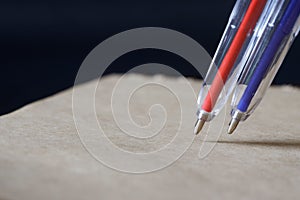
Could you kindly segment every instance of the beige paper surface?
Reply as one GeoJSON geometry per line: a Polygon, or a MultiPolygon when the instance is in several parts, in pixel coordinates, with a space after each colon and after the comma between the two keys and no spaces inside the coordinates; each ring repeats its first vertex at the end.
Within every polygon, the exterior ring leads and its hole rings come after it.
{"type": "MultiPolygon", "coordinates": [[[[0,199],[92,199],[180,199],[299,199],[300,193],[300,90],[289,86],[271,87],[261,104],[254,114],[245,123],[241,123],[234,135],[228,135],[223,131],[211,152],[203,160],[198,157],[200,147],[205,139],[210,145],[215,143],[205,137],[208,127],[194,140],[190,148],[175,162],[171,166],[155,172],[137,175],[122,173],[111,169],[98,162],[89,154],[81,143],[74,124],[72,112],[72,89],[38,101],[10,114],[0,117],[0,199]]],[[[180,121],[178,107],[178,103],[172,94],[164,89],[154,86],[137,91],[129,105],[133,120],[140,125],[147,125],[149,121],[148,110],[151,104],[161,101],[166,107],[168,118],[164,133],[149,139],[145,142],[128,141],[127,138],[113,121],[110,105],[110,94],[119,78],[118,76],[108,76],[101,81],[96,93],[96,114],[103,129],[107,134],[108,138],[119,147],[128,151],[137,152],[144,152],[152,151],[165,145],[172,139],[180,121]]],[[[148,77],[137,75],[132,75],[124,80],[125,86],[133,84],[138,80],[158,80],[171,83],[179,88],[185,82],[178,78],[168,78],[160,76],[148,77]]],[[[192,129],[196,119],[195,113],[191,113],[189,117],[190,124],[182,125],[187,134],[194,134],[192,129]]],[[[200,88],[200,81],[190,80],[195,92],[200,88]]],[[[84,95],[87,84],[77,86],[84,95]]],[[[191,108],[195,107],[195,99],[186,99],[191,102],[191,108]]],[[[105,153],[110,154],[109,150],[102,149],[105,153]]],[[[224,124],[228,124],[228,115],[224,124]]],[[[91,113],[86,118],[95,115],[91,113]]],[[[188,91],[181,90],[183,94],[188,91]]]]}

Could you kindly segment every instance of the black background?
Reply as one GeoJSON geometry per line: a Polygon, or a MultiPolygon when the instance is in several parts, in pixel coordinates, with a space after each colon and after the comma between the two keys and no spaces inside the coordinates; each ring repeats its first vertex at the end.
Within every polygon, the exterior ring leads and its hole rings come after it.
{"type": "MultiPolygon", "coordinates": [[[[68,1],[48,0],[32,1],[0,1],[0,16],[1,72],[1,82],[0,115],[10,112],[28,103],[55,93],[72,86],[78,69],[85,56],[97,45],[110,36],[129,29],[148,26],[174,29],[191,37],[202,45],[209,53],[213,55],[222,34],[235,0],[181,1],[175,0],[145,1],[141,0],[121,1],[68,1]]],[[[188,63],[174,55],[163,51],[146,50],[139,52],[135,52],[129,55],[124,55],[110,66],[106,73],[122,73],[136,65],[151,62],[156,62],[172,66],[187,76],[201,78],[188,63]]],[[[288,84],[299,85],[300,81],[298,77],[300,73],[296,56],[299,56],[300,44],[299,38],[294,44],[274,81],[275,84],[288,84]]]]}

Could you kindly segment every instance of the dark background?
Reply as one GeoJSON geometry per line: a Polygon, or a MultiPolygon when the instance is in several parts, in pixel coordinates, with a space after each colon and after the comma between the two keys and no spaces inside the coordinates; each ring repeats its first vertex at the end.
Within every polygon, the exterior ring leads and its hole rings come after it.
{"type": "MultiPolygon", "coordinates": [[[[1,82],[0,115],[10,112],[26,104],[41,98],[45,97],[72,86],[78,69],[85,56],[97,45],[110,36],[129,29],[149,26],[169,28],[179,31],[191,37],[201,44],[209,53],[213,55],[223,31],[235,0],[181,1],[175,0],[145,1],[141,0],[121,1],[82,1],[74,0],[70,1],[48,0],[30,1],[0,1],[0,16],[1,72],[1,82]]],[[[151,50],[143,50],[124,55],[110,66],[106,73],[122,73],[134,66],[150,62],[156,62],[172,66],[186,76],[201,78],[199,74],[189,64],[177,56],[167,52],[151,50]]],[[[288,84],[299,85],[300,81],[298,77],[300,73],[296,57],[300,49],[300,40],[298,39],[294,44],[274,81],[275,84],[288,84]]]]}

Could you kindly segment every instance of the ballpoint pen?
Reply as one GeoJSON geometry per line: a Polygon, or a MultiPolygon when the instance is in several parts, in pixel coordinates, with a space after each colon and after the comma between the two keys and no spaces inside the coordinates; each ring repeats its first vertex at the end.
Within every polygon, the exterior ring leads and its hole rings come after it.
{"type": "MultiPolygon", "coordinates": [[[[267,89],[270,85],[283,61],[288,51],[299,31],[300,23],[299,12],[300,14],[300,0],[291,0],[289,1],[280,1],[283,2],[288,3],[286,9],[283,9],[283,15],[278,14],[273,20],[268,22],[268,26],[264,32],[265,34],[272,33],[270,39],[266,39],[261,45],[262,52],[263,52],[257,62],[247,63],[250,65],[245,67],[246,71],[242,75],[235,90],[232,102],[232,110],[231,112],[232,118],[229,126],[228,133],[232,133],[236,128],[239,122],[247,119],[251,115],[262,99],[267,89]],[[275,24],[277,20],[279,23],[275,24]]],[[[251,54],[253,58],[258,57],[254,54],[251,54]]]]}
{"type": "Polygon", "coordinates": [[[225,30],[220,43],[205,78],[197,100],[198,107],[197,112],[197,121],[195,125],[194,133],[196,134],[200,132],[205,122],[210,120],[219,113],[220,109],[224,106],[233,89],[232,85],[236,82],[242,67],[238,62],[239,55],[243,55],[243,46],[247,46],[245,43],[250,36],[262,12],[267,0],[255,0],[249,1],[237,1],[229,20],[228,24],[225,30]]]}

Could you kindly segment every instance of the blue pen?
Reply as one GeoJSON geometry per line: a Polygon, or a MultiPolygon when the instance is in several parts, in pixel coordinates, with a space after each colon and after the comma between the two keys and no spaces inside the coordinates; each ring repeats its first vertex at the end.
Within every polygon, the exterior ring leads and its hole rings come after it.
{"type": "MultiPolygon", "coordinates": [[[[235,92],[232,103],[232,113],[231,111],[232,118],[229,126],[228,133],[231,134],[236,128],[239,122],[244,120],[251,115],[263,97],[267,88],[268,88],[277,72],[284,59],[299,30],[299,26],[300,0],[292,0],[288,1],[277,1],[282,3],[282,14],[278,12],[274,14],[274,10],[268,15],[274,15],[270,17],[263,16],[265,21],[266,26],[264,31],[259,34],[261,38],[270,38],[268,41],[260,40],[259,44],[254,48],[250,50],[251,52],[250,59],[248,56],[246,65],[235,92]],[[286,7],[284,3],[288,4],[286,7]]],[[[253,36],[255,40],[259,40],[253,36]]]]}

